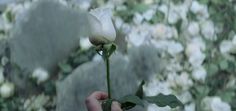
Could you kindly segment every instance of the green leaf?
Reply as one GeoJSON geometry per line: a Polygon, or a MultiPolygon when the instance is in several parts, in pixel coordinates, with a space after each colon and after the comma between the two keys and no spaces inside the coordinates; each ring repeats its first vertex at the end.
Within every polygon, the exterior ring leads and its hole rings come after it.
{"type": "Polygon", "coordinates": [[[221,70],[225,70],[228,69],[229,65],[228,66],[228,61],[227,60],[224,60],[220,61],[219,65],[221,70]]]}
{"type": "Polygon", "coordinates": [[[148,10],[149,8],[150,7],[146,4],[138,4],[134,5],[133,9],[135,12],[139,12],[142,13],[148,10]]]}
{"type": "Polygon", "coordinates": [[[69,73],[73,70],[72,67],[68,64],[60,63],[59,66],[61,70],[65,73],[69,73]]]}
{"type": "Polygon", "coordinates": [[[213,75],[219,71],[219,70],[218,66],[214,64],[210,64],[207,69],[208,69],[208,73],[211,75],[213,75]]]}
{"type": "Polygon", "coordinates": [[[137,90],[135,95],[141,99],[143,99],[144,94],[143,90],[143,86],[145,83],[144,79],[139,86],[138,90],[137,90]]]}
{"type": "Polygon", "coordinates": [[[143,100],[142,100],[138,97],[134,95],[129,95],[122,97],[119,101],[121,104],[121,108],[124,110],[128,110],[136,106],[136,105],[143,106],[144,108],[143,100]]]}
{"type": "Polygon", "coordinates": [[[179,100],[178,100],[176,96],[172,95],[166,95],[160,94],[156,96],[145,97],[145,101],[146,100],[150,103],[151,103],[155,104],[160,107],[171,106],[169,107],[174,108],[178,106],[179,106],[183,107],[183,103],[179,100]]]}
{"type": "Polygon", "coordinates": [[[111,44],[111,46],[109,50],[109,56],[111,56],[115,51],[117,46],[115,44],[111,44]]]}
{"type": "Polygon", "coordinates": [[[112,103],[114,100],[113,99],[109,99],[107,100],[102,103],[102,107],[103,111],[111,111],[111,107],[112,103]]]}

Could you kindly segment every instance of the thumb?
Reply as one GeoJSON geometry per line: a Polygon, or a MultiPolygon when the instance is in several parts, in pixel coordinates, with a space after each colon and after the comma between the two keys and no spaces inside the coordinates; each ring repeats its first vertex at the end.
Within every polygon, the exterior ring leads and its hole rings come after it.
{"type": "Polygon", "coordinates": [[[114,111],[122,111],[122,110],[119,103],[118,102],[114,102],[113,101],[111,110],[114,111]]]}

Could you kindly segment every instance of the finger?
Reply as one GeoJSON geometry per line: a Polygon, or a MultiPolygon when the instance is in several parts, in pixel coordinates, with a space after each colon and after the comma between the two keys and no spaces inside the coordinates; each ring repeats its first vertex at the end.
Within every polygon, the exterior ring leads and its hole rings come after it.
{"type": "Polygon", "coordinates": [[[93,93],[88,97],[90,98],[94,98],[98,100],[103,100],[108,98],[108,94],[104,92],[100,91],[97,91],[93,93]]]}
{"type": "Polygon", "coordinates": [[[85,102],[86,102],[86,106],[88,110],[89,111],[102,111],[102,110],[101,106],[99,102],[96,98],[90,97],[88,97],[85,102]]]}
{"type": "Polygon", "coordinates": [[[111,107],[112,111],[122,111],[122,110],[119,103],[117,102],[113,102],[112,105],[112,109],[111,107]]]}

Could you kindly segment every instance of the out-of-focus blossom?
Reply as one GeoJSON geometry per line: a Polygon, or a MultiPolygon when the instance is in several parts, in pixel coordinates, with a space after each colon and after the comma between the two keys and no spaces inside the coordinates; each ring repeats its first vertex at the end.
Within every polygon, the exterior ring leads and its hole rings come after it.
{"type": "Polygon", "coordinates": [[[89,18],[89,23],[91,30],[91,34],[89,38],[91,43],[94,45],[97,45],[109,43],[113,42],[116,38],[116,32],[113,23],[111,19],[112,13],[110,9],[106,8],[97,8],[99,9],[95,9],[90,12],[91,16],[89,18]]]}
{"type": "Polygon", "coordinates": [[[205,20],[205,19],[209,18],[209,15],[207,6],[199,3],[199,2],[194,0],[192,3],[191,8],[190,6],[190,11],[197,15],[197,18],[201,20],[205,20]]]}
{"type": "Polygon", "coordinates": [[[195,107],[196,107],[195,103],[190,103],[192,104],[185,105],[184,111],[195,111],[195,107]]]}
{"type": "Polygon", "coordinates": [[[157,80],[155,77],[153,79],[152,77],[152,81],[151,79],[149,83],[148,81],[148,84],[144,86],[144,89],[145,95],[150,96],[155,96],[160,93],[161,93],[166,95],[171,94],[170,84],[166,82],[157,80]]]}
{"type": "Polygon", "coordinates": [[[201,66],[201,65],[205,59],[206,56],[205,55],[201,50],[201,48],[199,44],[193,43],[189,43],[191,44],[188,44],[186,49],[185,52],[185,53],[189,59],[189,61],[193,67],[197,67],[201,66]]]}
{"type": "Polygon", "coordinates": [[[196,22],[190,22],[187,29],[189,35],[190,34],[192,36],[197,36],[199,34],[200,30],[199,24],[196,22]]]}
{"type": "Polygon", "coordinates": [[[175,11],[175,7],[173,6],[171,7],[170,7],[168,15],[166,16],[168,16],[167,20],[168,18],[168,23],[172,24],[176,24],[180,18],[180,17],[178,13],[176,9],[175,11]],[[173,7],[173,8],[172,9],[172,7],[173,7]]]}
{"type": "Polygon", "coordinates": [[[2,98],[8,98],[14,95],[15,87],[13,83],[5,82],[7,83],[2,84],[0,88],[0,94],[2,98]]]}
{"type": "Polygon", "coordinates": [[[221,42],[220,47],[220,52],[223,54],[227,54],[231,52],[231,51],[234,47],[233,43],[232,42],[228,40],[225,40],[221,42]]]}
{"type": "Polygon", "coordinates": [[[154,38],[159,39],[169,39],[173,37],[176,37],[174,38],[178,37],[178,34],[176,29],[172,27],[167,26],[163,24],[156,24],[153,28],[152,35],[154,38]]]}
{"type": "Polygon", "coordinates": [[[36,79],[37,83],[39,84],[44,82],[49,79],[49,75],[47,71],[41,68],[36,68],[32,74],[32,78],[36,79]]]}
{"type": "Polygon", "coordinates": [[[155,0],[143,0],[143,3],[150,5],[150,4],[154,3],[155,0]]]}
{"type": "Polygon", "coordinates": [[[3,71],[4,71],[2,67],[0,65],[0,85],[4,82],[5,78],[4,77],[3,71]]]}
{"type": "Polygon", "coordinates": [[[174,56],[179,53],[181,53],[184,49],[182,45],[183,44],[181,44],[177,42],[171,41],[173,42],[169,42],[168,46],[166,47],[168,47],[167,52],[173,56],[174,56]]]}
{"type": "Polygon", "coordinates": [[[114,23],[117,29],[121,29],[123,24],[124,24],[124,22],[120,17],[116,17],[115,19],[114,17],[114,23]]]}
{"type": "Polygon", "coordinates": [[[204,82],[207,75],[207,73],[204,67],[198,67],[194,69],[192,73],[192,76],[194,80],[200,81],[204,82]]]}
{"type": "Polygon", "coordinates": [[[136,24],[141,24],[144,19],[144,18],[141,14],[137,12],[137,13],[134,14],[133,22],[136,24]]]}
{"type": "Polygon", "coordinates": [[[208,20],[209,21],[205,21],[201,22],[201,32],[206,39],[211,40],[216,40],[215,29],[213,22],[208,20]]]}
{"type": "Polygon", "coordinates": [[[193,85],[193,81],[190,79],[189,74],[188,74],[185,72],[184,72],[179,75],[175,74],[177,73],[168,74],[167,80],[173,88],[177,88],[178,87],[182,88],[182,90],[187,90],[193,85]]]}
{"type": "Polygon", "coordinates": [[[193,99],[191,93],[189,91],[185,91],[183,92],[179,95],[177,96],[180,101],[184,104],[185,104],[192,101],[193,99]]]}
{"type": "Polygon", "coordinates": [[[90,48],[91,46],[92,48],[92,44],[90,42],[88,37],[83,37],[85,38],[81,38],[80,41],[80,46],[82,49],[86,49],[85,50],[90,48]]]}
{"type": "Polygon", "coordinates": [[[151,9],[147,10],[147,11],[142,14],[144,15],[142,15],[145,20],[147,21],[151,20],[155,13],[155,10],[154,9],[151,9]]]}
{"type": "Polygon", "coordinates": [[[171,111],[171,108],[167,106],[165,107],[158,107],[157,105],[153,104],[149,104],[147,108],[147,111],[171,111]]]}
{"type": "Polygon", "coordinates": [[[201,104],[204,111],[231,111],[231,106],[227,103],[221,100],[221,98],[217,97],[207,97],[203,99],[201,104]]]}

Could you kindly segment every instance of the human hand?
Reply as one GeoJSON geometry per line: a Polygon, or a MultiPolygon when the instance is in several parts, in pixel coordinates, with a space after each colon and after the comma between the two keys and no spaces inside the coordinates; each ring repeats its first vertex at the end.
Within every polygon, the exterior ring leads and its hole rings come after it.
{"type": "MultiPolygon", "coordinates": [[[[108,94],[104,92],[98,91],[97,91],[93,93],[88,97],[87,96],[86,103],[86,104],[88,111],[102,111],[102,109],[100,101],[103,100],[107,99],[108,98],[108,94]]],[[[111,107],[111,111],[122,111],[118,102],[113,102],[111,107]]]]}

